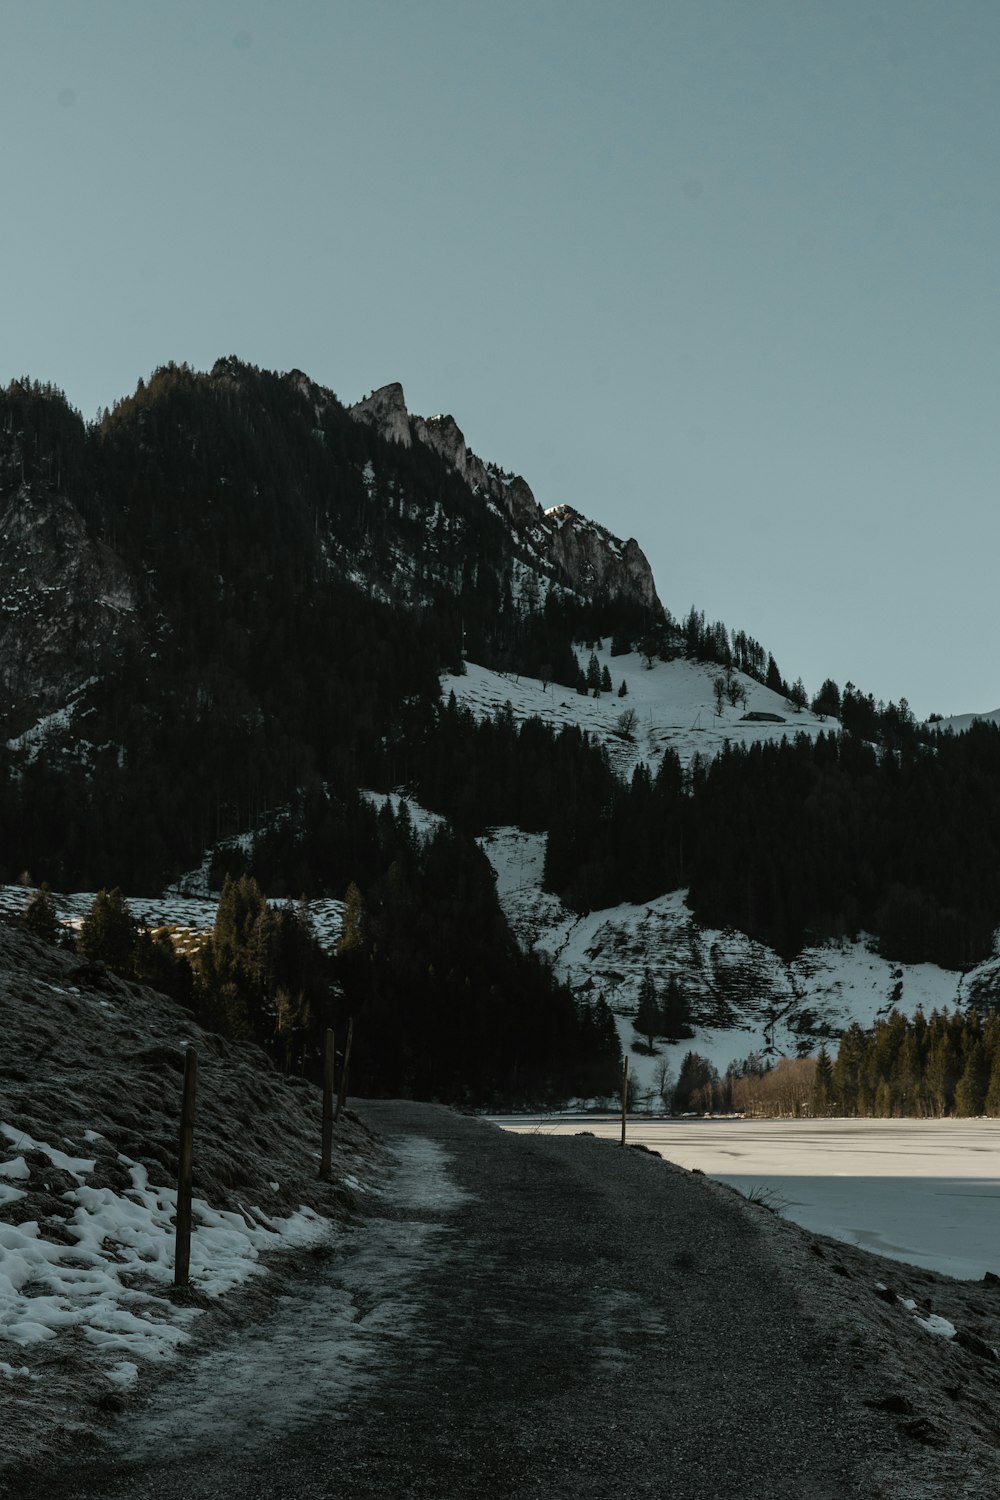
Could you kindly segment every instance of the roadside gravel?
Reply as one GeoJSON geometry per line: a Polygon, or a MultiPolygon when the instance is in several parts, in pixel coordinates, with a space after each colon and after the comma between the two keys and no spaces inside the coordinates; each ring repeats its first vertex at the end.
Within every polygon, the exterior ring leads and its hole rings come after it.
{"type": "MultiPolygon", "coordinates": [[[[705,1500],[725,1493],[739,1500],[918,1500],[938,1496],[985,1500],[1000,1493],[992,1363],[927,1333],[880,1278],[909,1294],[909,1270],[800,1231],[716,1184],[646,1153],[587,1138],[517,1137],[437,1107],[397,1102],[357,1106],[401,1163],[397,1179],[342,1253],[300,1271],[283,1308],[251,1337],[265,1350],[285,1349],[282,1378],[264,1382],[246,1331],[214,1355],[204,1352],[154,1394],[150,1407],[121,1417],[108,1453],[68,1474],[53,1469],[21,1481],[20,1500],[159,1500],[182,1493],[197,1500],[572,1500],[705,1500]]],[[[992,1317],[994,1290],[968,1287],[954,1293],[992,1317]]],[[[947,1280],[915,1271],[915,1295],[931,1301],[947,1280]]]]}

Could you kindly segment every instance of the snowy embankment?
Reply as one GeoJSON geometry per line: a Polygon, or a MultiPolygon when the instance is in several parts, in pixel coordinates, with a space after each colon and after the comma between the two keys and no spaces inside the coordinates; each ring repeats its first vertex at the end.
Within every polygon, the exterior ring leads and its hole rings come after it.
{"type": "MultiPolygon", "coordinates": [[[[147,1169],[120,1151],[115,1159],[126,1170],[131,1186],[122,1190],[91,1185],[98,1159],[72,1156],[8,1123],[0,1123],[1,1148],[14,1153],[0,1163],[0,1211],[9,1216],[13,1205],[28,1206],[33,1170],[45,1194],[57,1198],[60,1211],[47,1219],[0,1224],[0,1343],[23,1351],[60,1337],[82,1335],[100,1357],[94,1373],[126,1388],[137,1381],[141,1364],[172,1357],[200,1310],[175,1304],[162,1294],[173,1281],[176,1189],[151,1185],[147,1169]]],[[[316,1245],[328,1236],[333,1226],[309,1208],[271,1218],[256,1207],[227,1212],[197,1197],[193,1203],[191,1285],[203,1298],[216,1299],[262,1271],[260,1256],[269,1250],[316,1245]]],[[[29,1366],[0,1361],[0,1375],[40,1379],[29,1366]]],[[[102,1141],[100,1133],[86,1130],[82,1138],[91,1145],[102,1141]]]]}
{"type": "Polygon", "coordinates": [[[258,1048],[201,1032],[187,1013],[161,995],[117,978],[0,923],[0,1026],[5,1042],[0,1069],[0,1399],[3,1403],[5,1443],[0,1465],[14,1462],[116,1408],[124,1392],[165,1363],[217,1317],[229,1322],[266,1305],[275,1252],[304,1252],[333,1242],[348,1210],[376,1185],[383,1168],[380,1148],[354,1118],[343,1118],[336,1132],[332,1183],[318,1181],[322,1111],[316,1088],[275,1072],[258,1048]],[[173,1292],[176,1157],[183,1058],[191,1044],[199,1054],[190,1289],[173,1292]]]}

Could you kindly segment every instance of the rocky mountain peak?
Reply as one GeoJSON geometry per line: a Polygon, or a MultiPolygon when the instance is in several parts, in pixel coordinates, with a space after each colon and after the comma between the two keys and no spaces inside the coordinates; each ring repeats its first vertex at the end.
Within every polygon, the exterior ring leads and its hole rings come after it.
{"type": "Polygon", "coordinates": [[[546,569],[556,568],[567,578],[572,589],[588,598],[597,593],[624,598],[657,612],[661,609],[649,563],[633,538],[623,542],[600,524],[592,522],[571,506],[563,504],[544,512],[525,480],[484,461],[468,448],[464,435],[451,413],[425,418],[408,413],[401,383],[395,382],[379,388],[347,410],[354,419],[374,427],[384,439],[410,445],[413,439],[430,448],[477,494],[507,514],[521,543],[540,553],[546,569]]]}
{"type": "Polygon", "coordinates": [[[374,391],[357,403],[348,408],[349,414],[356,420],[373,426],[385,440],[397,442],[408,448],[412,442],[410,420],[401,383],[392,382],[374,391]]]}

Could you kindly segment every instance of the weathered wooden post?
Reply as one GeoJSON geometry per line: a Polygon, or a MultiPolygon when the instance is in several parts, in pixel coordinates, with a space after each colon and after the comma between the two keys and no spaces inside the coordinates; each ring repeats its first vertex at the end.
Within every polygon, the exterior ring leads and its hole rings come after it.
{"type": "Polygon", "coordinates": [[[347,1035],[340,1080],[340,1085],[334,1119],[338,1120],[345,1103],[347,1092],[348,1071],[352,1044],[353,1030],[353,1016],[348,1021],[347,1035]]]}
{"type": "Polygon", "coordinates": [[[323,1062],[322,1147],[321,1165],[319,1174],[322,1179],[329,1180],[332,1172],[332,1148],[334,1113],[335,1040],[333,1030],[327,1027],[324,1037],[323,1062]]]}
{"type": "Polygon", "coordinates": [[[176,1223],[174,1287],[186,1287],[189,1283],[191,1230],[192,1226],[192,1196],[193,1150],[197,1073],[197,1050],[188,1046],[185,1055],[182,1106],[180,1128],[176,1223]]]}
{"type": "Polygon", "coordinates": [[[629,1063],[627,1054],[623,1061],[623,1069],[621,1093],[621,1144],[623,1147],[626,1143],[627,1104],[628,1100],[628,1085],[629,1063]]]}

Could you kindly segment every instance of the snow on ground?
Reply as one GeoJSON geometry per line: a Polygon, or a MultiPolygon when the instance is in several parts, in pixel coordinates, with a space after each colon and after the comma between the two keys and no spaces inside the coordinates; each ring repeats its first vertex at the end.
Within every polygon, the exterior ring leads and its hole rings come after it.
{"type": "Polygon", "coordinates": [[[31,765],[45,749],[50,738],[63,735],[68,731],[81,699],[89,687],[99,680],[92,676],[73,690],[64,706],[40,718],[33,726],[6,742],[7,749],[16,753],[23,753],[25,764],[31,765]]]}
{"type": "MultiPolygon", "coordinates": [[[[161,897],[126,897],[127,903],[133,916],[143,925],[152,929],[167,925],[198,932],[209,931],[214,922],[218,899],[165,894],[161,897]]],[[[53,898],[58,918],[67,926],[78,927],[92,907],[96,892],[59,893],[54,891],[53,898]]],[[[0,917],[9,918],[20,916],[36,890],[33,886],[0,885],[0,917]]]]}
{"type": "MultiPolygon", "coordinates": [[[[721,667],[678,659],[667,663],[656,660],[648,670],[640,653],[612,657],[607,640],[595,652],[599,666],[607,667],[614,688],[596,699],[582,696],[568,688],[527,677],[498,673],[469,662],[464,675],[444,677],[442,687],[443,697],[454,691],[457,701],[485,719],[509,702],[517,719],[535,716],[556,728],[575,724],[607,747],[615,771],[628,779],[639,760],[654,767],[669,746],[687,766],[695,755],[714,756],[728,743],[741,746],[802,733],[813,735],[840,730],[840,722],[796,709],[784,698],[743,673],[733,672],[734,681],[747,692],[746,704],[716,706],[714,680],[723,675],[721,667]],[[623,739],[618,726],[622,713],[631,710],[636,714],[632,740],[623,739]],[[781,722],[746,720],[747,712],[777,715],[781,722]],[[622,698],[617,695],[623,681],[628,691],[622,698]]],[[[581,666],[585,671],[590,652],[578,650],[581,666]]]]}
{"type": "Polygon", "coordinates": [[[734,930],[714,930],[697,925],[686,906],[684,891],[674,891],[642,905],[624,905],[580,915],[565,908],[556,896],[541,890],[545,838],[513,828],[492,829],[479,841],[495,871],[500,902],[520,943],[549,957],[555,971],[581,999],[604,998],[614,1012],[622,1044],[642,1093],[656,1090],[658,1065],[665,1060],[675,1079],[685,1052],[693,1050],[708,1058],[723,1074],[728,1064],[754,1052],[773,1058],[817,1051],[822,1040],[834,1038],[854,1020],[866,1028],[895,1006],[906,1015],[962,1005],[978,971],[966,976],[929,965],[899,965],[883,959],[862,941],[807,949],[789,964],[763,945],[734,930]],[[630,1051],[638,1039],[632,1024],[640,985],[647,968],[660,988],[675,975],[691,1003],[695,1036],[677,1044],[658,1043],[655,1056],[630,1051]]]}
{"type": "Polygon", "coordinates": [[[4,1037],[0,1138],[0,1364],[4,1430],[0,1469],[33,1453],[38,1444],[70,1443],[77,1419],[86,1426],[120,1394],[163,1368],[182,1345],[263,1310],[274,1296],[275,1277],[260,1274],[284,1263],[280,1252],[320,1249],[342,1236],[345,1217],[376,1189],[383,1173],[381,1148],[349,1110],[335,1129],[331,1182],[319,1179],[322,1112],[319,1090],[298,1077],[281,1075],[253,1045],[203,1033],[184,1009],[146,988],[81,965],[76,956],[0,922],[0,1032],[4,1037]],[[199,1054],[190,1292],[173,1292],[176,1148],[185,1049],[192,1044],[199,1054]]]}
{"type": "Polygon", "coordinates": [[[391,1148],[395,1171],[390,1187],[379,1191],[379,1197],[392,1198],[393,1216],[367,1220],[364,1233],[338,1243],[336,1267],[327,1274],[291,1283],[281,1297],[277,1317],[262,1327],[237,1330],[186,1369],[183,1404],[171,1387],[155,1391],[129,1432],[129,1448],[133,1457],[156,1453],[167,1443],[172,1455],[256,1451],[312,1417],[327,1418],[374,1379],[388,1349],[412,1334],[418,1311],[414,1284],[419,1273],[446,1254],[447,1229],[427,1219],[428,1212],[457,1205],[465,1196],[448,1175],[446,1153],[432,1140],[415,1136],[391,1148]]]}
{"type": "MultiPolygon", "coordinates": [[[[0,1123],[0,1147],[14,1153],[0,1165],[0,1192],[5,1206],[28,1196],[16,1184],[31,1177],[23,1152],[40,1152],[71,1186],[58,1194],[72,1213],[53,1238],[54,1223],[32,1221],[0,1225],[0,1346],[23,1348],[77,1332],[102,1354],[103,1373],[117,1384],[134,1385],[140,1370],[134,1359],[157,1362],[169,1358],[187,1337],[197,1309],[176,1305],[161,1294],[173,1281],[177,1189],[150,1183],[146,1168],[119,1152],[117,1160],[127,1168],[132,1186],[123,1192],[87,1185],[97,1160],[71,1156],[9,1124],[0,1123]]],[[[259,1210],[223,1211],[195,1198],[192,1210],[191,1285],[207,1297],[218,1298],[258,1272],[261,1251],[313,1245],[328,1237],[333,1226],[307,1207],[285,1218],[267,1216],[259,1210]]]]}
{"type": "MultiPolygon", "coordinates": [[[[175,889],[158,898],[126,897],[126,903],[133,916],[143,926],[153,930],[162,927],[171,927],[175,942],[182,947],[210,932],[214,925],[218,903],[218,893],[199,897],[178,895],[175,889]]],[[[320,898],[308,903],[309,915],[318,940],[331,950],[341,931],[344,902],[331,898],[320,898]]],[[[68,927],[78,929],[93,904],[95,892],[52,893],[58,919],[68,927]]],[[[0,916],[10,919],[22,914],[35,889],[21,886],[0,886],[0,916]]],[[[272,905],[279,906],[284,902],[276,901],[272,905]]]]}
{"type": "MultiPolygon", "coordinates": [[[[767,1203],[794,1223],[868,1251],[963,1280],[977,1280],[1000,1269],[1000,1120],[906,1120],[828,1119],[804,1121],[713,1119],[649,1119],[634,1114],[628,1121],[628,1141],[644,1145],[678,1165],[703,1172],[767,1203]]],[[[566,1119],[494,1117],[495,1123],[517,1132],[574,1134],[583,1129],[614,1140],[620,1136],[620,1119],[580,1116],[566,1119]]]]}
{"type": "Polygon", "coordinates": [[[442,816],[426,809],[412,797],[402,792],[381,793],[368,790],[361,793],[374,807],[381,808],[388,802],[394,814],[398,814],[401,804],[406,805],[414,831],[420,839],[425,840],[434,834],[440,826],[447,821],[442,816]]]}
{"type": "Polygon", "coordinates": [[[993,724],[1000,724],[1000,707],[996,710],[980,713],[969,713],[951,716],[933,722],[929,727],[942,731],[950,730],[957,734],[966,732],[974,723],[981,722],[993,724]]]}

